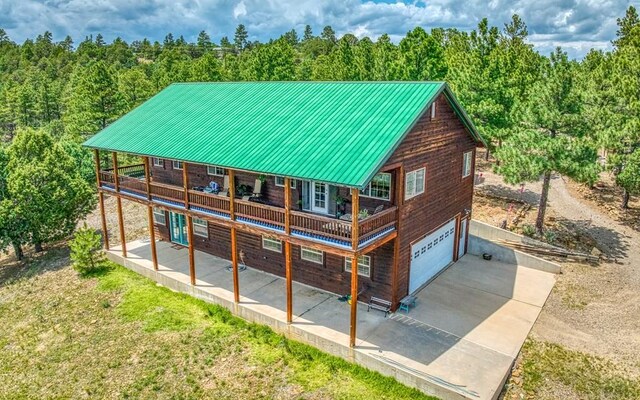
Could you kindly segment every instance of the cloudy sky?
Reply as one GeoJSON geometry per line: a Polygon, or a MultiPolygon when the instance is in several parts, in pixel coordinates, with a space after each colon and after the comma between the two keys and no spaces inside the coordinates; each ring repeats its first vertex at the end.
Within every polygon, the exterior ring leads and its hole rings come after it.
{"type": "Polygon", "coordinates": [[[0,0],[0,28],[4,28],[13,40],[19,42],[48,30],[54,34],[54,40],[61,40],[69,33],[77,43],[87,35],[101,33],[109,41],[118,36],[128,41],[147,37],[153,40],[162,40],[168,31],[177,36],[181,34],[189,41],[194,41],[199,31],[206,30],[215,42],[225,35],[232,37],[235,28],[240,22],[247,27],[251,39],[267,40],[294,28],[301,34],[305,24],[310,24],[318,34],[324,25],[331,25],[339,35],[350,32],[360,37],[368,36],[375,40],[381,34],[388,33],[396,43],[409,29],[419,26],[429,29],[433,27],[455,27],[462,30],[469,30],[475,27],[481,18],[488,17],[491,24],[502,27],[514,13],[520,14],[528,25],[531,41],[540,52],[547,53],[560,44],[574,57],[581,57],[591,48],[607,48],[616,31],[616,18],[622,17],[629,4],[640,9],[640,0],[543,0],[509,1],[500,0],[482,1],[438,0],[433,1],[359,0],[98,0],[0,0]]]}

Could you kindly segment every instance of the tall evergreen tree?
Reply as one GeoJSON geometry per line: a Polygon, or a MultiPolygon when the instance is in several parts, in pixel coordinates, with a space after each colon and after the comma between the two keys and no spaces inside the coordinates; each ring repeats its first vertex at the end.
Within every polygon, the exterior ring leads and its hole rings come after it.
{"type": "Polygon", "coordinates": [[[247,45],[248,33],[244,25],[243,24],[239,24],[236,29],[234,36],[234,44],[237,50],[241,51],[246,48],[247,45]]]}
{"type": "Polygon", "coordinates": [[[543,233],[545,216],[551,177],[554,172],[571,177],[579,181],[593,183],[597,177],[598,169],[596,162],[597,158],[596,150],[591,142],[584,139],[587,128],[582,113],[583,102],[576,79],[577,65],[569,61],[567,55],[558,48],[550,57],[549,61],[544,67],[543,77],[531,89],[524,114],[522,130],[507,139],[505,145],[496,151],[496,157],[502,162],[495,168],[508,183],[515,184],[527,181],[537,181],[542,174],[543,179],[540,200],[536,222],[536,230],[539,235],[543,233]]]}

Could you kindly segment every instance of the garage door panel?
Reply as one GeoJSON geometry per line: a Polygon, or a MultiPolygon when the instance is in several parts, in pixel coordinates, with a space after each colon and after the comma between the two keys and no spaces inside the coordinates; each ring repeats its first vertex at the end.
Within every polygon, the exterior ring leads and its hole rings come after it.
{"type": "Polygon", "coordinates": [[[412,245],[410,277],[409,292],[413,293],[453,261],[453,256],[455,240],[455,219],[453,219],[446,224],[423,239],[412,245]]]}

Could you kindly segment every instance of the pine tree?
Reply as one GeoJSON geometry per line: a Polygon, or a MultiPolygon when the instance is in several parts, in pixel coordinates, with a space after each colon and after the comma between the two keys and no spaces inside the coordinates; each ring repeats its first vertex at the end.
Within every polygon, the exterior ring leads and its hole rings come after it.
{"type": "Polygon", "coordinates": [[[307,42],[312,39],[314,38],[311,26],[310,25],[306,25],[304,31],[303,38],[303,42],[307,42]]]}
{"type": "Polygon", "coordinates": [[[584,139],[587,128],[582,113],[583,100],[576,81],[577,65],[569,61],[567,55],[558,48],[550,57],[549,62],[542,66],[544,73],[542,79],[536,82],[530,91],[530,99],[524,112],[522,131],[508,138],[504,146],[496,151],[496,156],[500,162],[496,169],[508,183],[517,184],[526,181],[536,181],[543,175],[542,189],[536,223],[536,231],[541,236],[543,232],[551,176],[555,172],[568,176],[579,181],[593,183],[597,177],[598,171],[596,150],[591,142],[584,139]]]}
{"type": "Polygon", "coordinates": [[[234,37],[234,42],[235,46],[238,51],[242,51],[247,45],[248,32],[247,32],[245,27],[243,24],[239,24],[236,29],[234,37]]]}

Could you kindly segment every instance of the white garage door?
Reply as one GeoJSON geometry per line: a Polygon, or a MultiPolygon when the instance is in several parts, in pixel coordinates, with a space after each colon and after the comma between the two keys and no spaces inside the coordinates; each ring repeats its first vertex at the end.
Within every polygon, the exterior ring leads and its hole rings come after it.
{"type": "Polygon", "coordinates": [[[413,293],[453,261],[453,257],[455,240],[455,218],[439,229],[413,245],[412,248],[410,272],[409,293],[413,293]]]}

